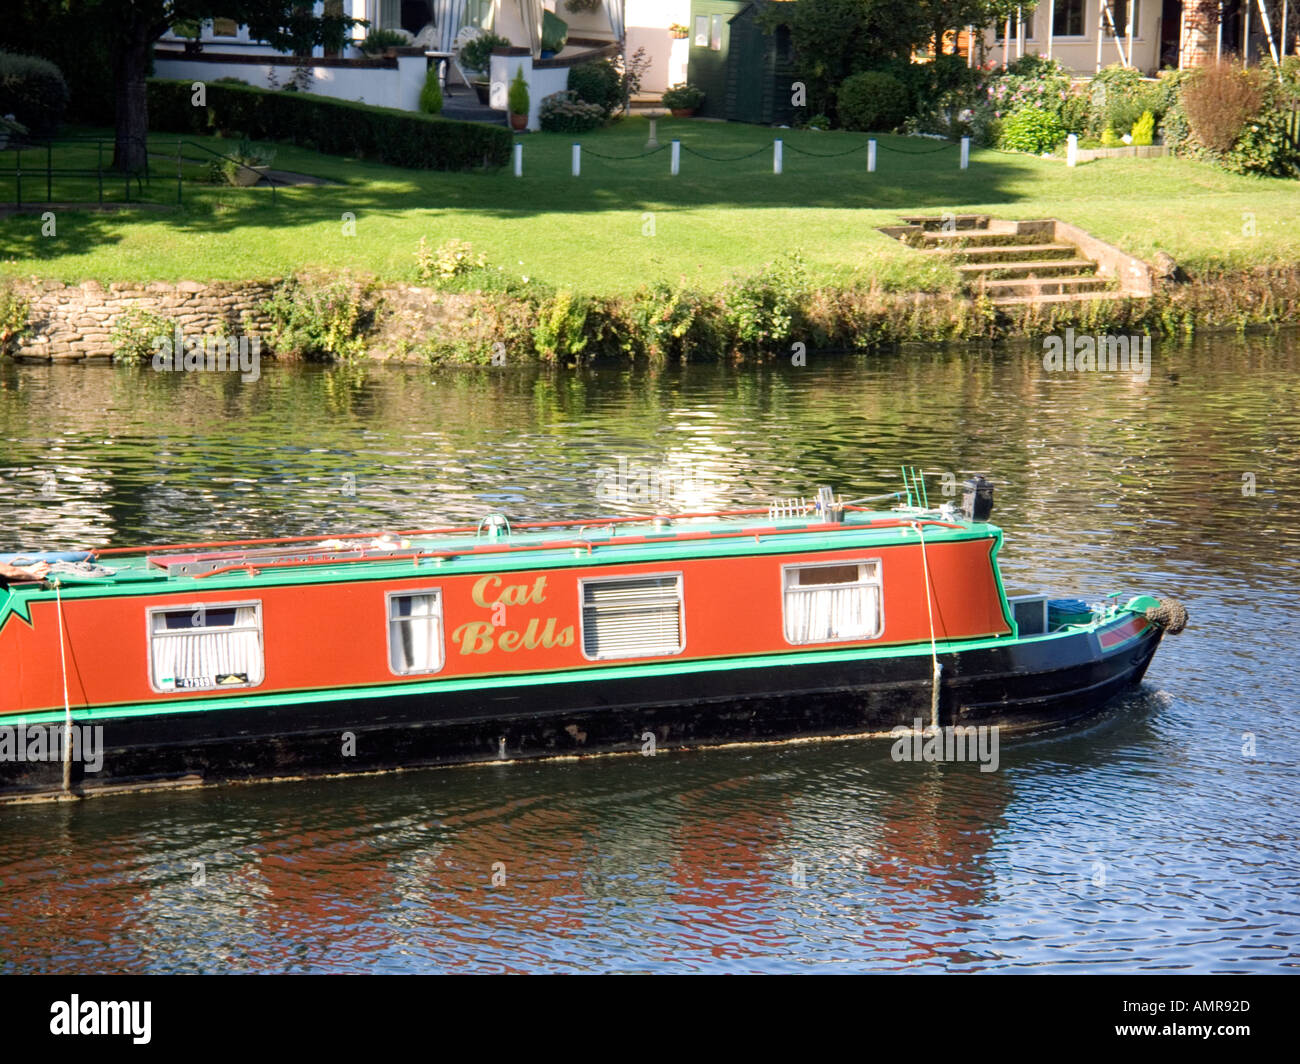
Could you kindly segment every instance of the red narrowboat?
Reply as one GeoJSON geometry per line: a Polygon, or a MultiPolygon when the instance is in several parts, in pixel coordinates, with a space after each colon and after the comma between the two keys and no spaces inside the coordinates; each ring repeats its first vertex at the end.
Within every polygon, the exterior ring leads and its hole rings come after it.
{"type": "Polygon", "coordinates": [[[997,566],[1003,532],[988,521],[993,488],[981,478],[969,483],[961,506],[930,507],[920,477],[912,477],[892,510],[838,500],[825,488],[813,499],[752,510],[512,524],[500,513],[471,526],[310,538],[299,537],[1,557],[9,573],[0,601],[0,792],[85,795],[124,787],[302,775],[601,752],[661,750],[719,743],[883,734],[914,723],[1035,728],[1084,715],[1140,681],[1165,631],[1181,629],[1186,613],[1174,601],[1115,595],[1096,607],[1037,595],[1007,597],[997,566]]]}

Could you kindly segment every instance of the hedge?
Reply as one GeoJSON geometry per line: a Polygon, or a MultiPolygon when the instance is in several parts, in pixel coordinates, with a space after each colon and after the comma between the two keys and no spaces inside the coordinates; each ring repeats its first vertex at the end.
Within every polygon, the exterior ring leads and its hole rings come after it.
{"type": "Polygon", "coordinates": [[[56,132],[68,103],[69,93],[64,77],[56,65],[40,57],[12,54],[0,50],[0,115],[11,114],[33,134],[48,135],[56,132]]]}
{"type": "Polygon", "coordinates": [[[509,161],[513,137],[505,127],[456,121],[410,112],[326,98],[302,92],[273,91],[233,84],[206,82],[206,106],[193,106],[193,82],[153,79],[148,82],[149,128],[154,131],[208,135],[222,133],[258,140],[288,142],[329,154],[371,159],[390,165],[419,169],[464,170],[482,166],[505,166],[509,161]]]}

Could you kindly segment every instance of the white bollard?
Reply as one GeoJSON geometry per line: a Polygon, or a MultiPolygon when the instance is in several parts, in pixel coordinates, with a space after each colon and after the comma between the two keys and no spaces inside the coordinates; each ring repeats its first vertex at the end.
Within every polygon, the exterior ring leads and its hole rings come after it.
{"type": "Polygon", "coordinates": [[[868,173],[874,173],[876,169],[876,161],[877,143],[874,138],[868,140],[867,167],[868,173]]]}
{"type": "Polygon", "coordinates": [[[515,143],[513,152],[514,158],[514,176],[518,177],[522,177],[523,173],[523,144],[515,143]]]}
{"type": "Polygon", "coordinates": [[[581,144],[575,142],[572,146],[572,176],[576,177],[580,176],[581,166],[581,144]]]}
{"type": "Polygon", "coordinates": [[[778,138],[774,140],[773,151],[773,170],[774,174],[782,174],[783,170],[783,140],[778,138]]]}
{"type": "Polygon", "coordinates": [[[671,157],[670,172],[672,176],[677,176],[680,171],[680,151],[681,145],[679,139],[674,139],[671,143],[671,157]]]}
{"type": "Polygon", "coordinates": [[[1077,166],[1078,156],[1078,136],[1072,133],[1067,136],[1067,167],[1073,167],[1077,166]]]}
{"type": "Polygon", "coordinates": [[[960,158],[960,168],[964,170],[968,168],[969,160],[970,137],[963,136],[961,139],[960,158]]]}

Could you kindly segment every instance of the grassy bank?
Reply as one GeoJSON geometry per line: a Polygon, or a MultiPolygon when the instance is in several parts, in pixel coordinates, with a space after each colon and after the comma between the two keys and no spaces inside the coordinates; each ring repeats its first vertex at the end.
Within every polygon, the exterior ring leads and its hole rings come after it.
{"type": "MultiPolygon", "coordinates": [[[[1295,225],[1296,181],[1235,177],[1201,163],[1177,159],[1111,159],[1068,169],[1060,161],[976,150],[967,171],[958,170],[956,149],[925,140],[881,136],[877,173],[866,173],[865,135],[780,130],[786,144],[784,175],[773,175],[770,145],[777,131],[748,126],[667,119],[659,121],[659,141],[680,137],[684,150],[680,177],[669,177],[668,149],[645,158],[606,159],[644,152],[647,121],[632,119],[583,136],[525,135],[525,174],[416,172],[280,146],[273,166],[337,182],[279,190],[275,207],[266,188],[244,190],[186,181],[183,205],[176,206],[176,136],[153,136],[154,177],[143,193],[157,207],[106,214],[57,209],[57,234],[44,237],[39,213],[0,219],[0,274],[76,280],[248,280],[308,269],[349,269],[390,283],[413,280],[417,242],[467,241],[505,274],[593,296],[622,297],[657,279],[715,291],[730,279],[798,250],[817,285],[897,292],[952,292],[957,280],[951,269],[875,232],[907,212],[983,212],[1013,218],[1059,216],[1144,259],[1167,250],[1193,275],[1300,261],[1300,229],[1295,225]],[[580,178],[569,176],[570,144],[577,138],[587,147],[580,178]],[[355,215],[355,236],[345,232],[344,214],[355,215]]],[[[56,178],[55,200],[95,200],[94,179],[56,178]]],[[[0,153],[0,200],[13,201],[14,152],[0,153]]],[[[229,151],[232,142],[207,138],[209,147],[229,151]]],[[[186,177],[198,177],[202,164],[185,163],[186,177]]],[[[28,154],[23,169],[43,165],[43,158],[28,154]]],[[[27,194],[45,190],[33,173],[27,194]]]]}

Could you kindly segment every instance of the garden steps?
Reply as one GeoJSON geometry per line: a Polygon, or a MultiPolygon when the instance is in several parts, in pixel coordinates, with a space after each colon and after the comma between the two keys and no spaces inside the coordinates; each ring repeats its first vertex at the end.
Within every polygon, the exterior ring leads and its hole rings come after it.
{"type": "Polygon", "coordinates": [[[975,214],[957,215],[951,214],[903,216],[903,225],[884,227],[880,230],[929,256],[942,256],[953,264],[968,295],[991,299],[994,306],[1009,307],[1036,302],[1055,303],[1151,294],[1149,266],[1071,225],[1052,219],[1016,221],[975,214]]]}
{"type": "Polygon", "coordinates": [[[1077,275],[1095,274],[1096,263],[1091,260],[1082,258],[1048,259],[1021,261],[1001,261],[959,264],[955,267],[964,280],[977,281],[982,278],[989,279],[1000,276],[1012,276],[1031,277],[1039,275],[1056,276],[1063,272],[1073,272],[1077,275]]]}

